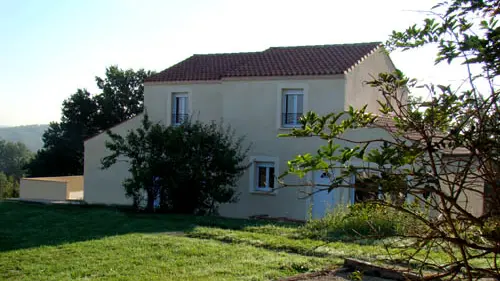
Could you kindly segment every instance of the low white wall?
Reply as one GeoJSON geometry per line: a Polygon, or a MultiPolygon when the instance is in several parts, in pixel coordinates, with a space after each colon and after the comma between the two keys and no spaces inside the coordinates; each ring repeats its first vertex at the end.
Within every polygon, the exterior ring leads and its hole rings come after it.
{"type": "Polygon", "coordinates": [[[20,184],[20,199],[26,199],[49,200],[66,200],[67,192],[67,182],[65,181],[48,180],[38,179],[21,179],[20,184]]]}
{"type": "Polygon", "coordinates": [[[72,191],[74,192],[68,191],[67,199],[70,200],[83,200],[84,192],[82,191],[72,191]]]}
{"type": "Polygon", "coordinates": [[[59,179],[57,178],[63,179],[67,181],[67,195],[66,195],[68,200],[83,200],[84,192],[84,185],[83,187],[84,180],[83,176],[69,176],[65,177],[57,177],[54,179],[59,179]]]}

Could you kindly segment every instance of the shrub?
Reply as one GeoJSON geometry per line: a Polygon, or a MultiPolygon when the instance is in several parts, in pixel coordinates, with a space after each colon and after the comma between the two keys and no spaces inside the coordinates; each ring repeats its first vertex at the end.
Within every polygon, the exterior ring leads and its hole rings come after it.
{"type": "Polygon", "coordinates": [[[387,238],[399,235],[411,233],[418,231],[419,226],[406,215],[391,208],[382,205],[366,202],[368,203],[359,203],[348,206],[339,206],[322,218],[309,220],[300,230],[304,236],[314,239],[335,240],[349,240],[373,238],[387,238]]]}
{"type": "Polygon", "coordinates": [[[236,138],[234,130],[214,122],[208,124],[197,121],[188,120],[179,126],[171,126],[167,127],[160,124],[152,124],[146,115],[140,128],[130,132],[124,137],[108,132],[112,141],[106,143],[106,147],[113,153],[101,160],[104,170],[118,161],[125,161],[130,164],[129,169],[131,177],[126,179],[123,184],[126,191],[126,195],[133,198],[135,207],[139,208],[146,201],[146,210],[153,211],[157,206],[160,211],[166,212],[189,214],[214,214],[221,203],[233,202],[237,200],[237,196],[235,188],[238,180],[248,166],[244,162],[248,149],[242,149],[243,138],[236,138]]]}
{"type": "Polygon", "coordinates": [[[12,176],[8,176],[2,172],[0,172],[0,198],[12,198],[19,197],[19,182],[12,176]]]}

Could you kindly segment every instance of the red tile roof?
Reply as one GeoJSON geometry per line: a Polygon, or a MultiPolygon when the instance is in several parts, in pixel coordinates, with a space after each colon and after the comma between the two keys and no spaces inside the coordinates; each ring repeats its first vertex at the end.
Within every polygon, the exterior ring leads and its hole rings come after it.
{"type": "Polygon", "coordinates": [[[380,46],[380,42],[367,43],[289,47],[273,47],[261,52],[217,54],[195,55],[147,79],[146,82],[183,81],[196,81],[219,80],[226,77],[285,76],[330,75],[343,73],[356,64],[364,57],[380,46]]]}

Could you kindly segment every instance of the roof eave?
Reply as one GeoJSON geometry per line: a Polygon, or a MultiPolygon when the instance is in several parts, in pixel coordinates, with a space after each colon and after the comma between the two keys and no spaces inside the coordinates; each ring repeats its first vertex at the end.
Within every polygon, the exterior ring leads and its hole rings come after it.
{"type": "Polygon", "coordinates": [[[222,80],[218,79],[220,80],[189,80],[169,81],[148,81],[144,82],[144,85],[147,86],[166,85],[176,85],[195,84],[220,84],[222,80]]]}
{"type": "Polygon", "coordinates": [[[315,80],[336,79],[340,79],[344,78],[344,73],[338,74],[314,75],[301,75],[279,76],[239,76],[223,77],[217,80],[190,80],[168,81],[147,81],[143,83],[148,86],[165,85],[172,85],[195,84],[219,84],[225,81],[259,81],[266,80],[264,81],[275,80],[315,80]]]}
{"type": "Polygon", "coordinates": [[[344,73],[336,74],[314,75],[299,75],[277,76],[238,76],[224,77],[220,79],[223,81],[259,81],[266,80],[264,81],[275,80],[317,80],[336,79],[340,79],[344,78],[344,73]]]}

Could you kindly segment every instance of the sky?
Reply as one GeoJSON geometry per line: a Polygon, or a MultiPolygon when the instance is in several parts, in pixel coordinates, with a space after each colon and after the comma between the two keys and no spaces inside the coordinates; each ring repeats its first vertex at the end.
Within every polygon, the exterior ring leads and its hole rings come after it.
{"type": "MultiPolygon", "coordinates": [[[[424,12],[435,4],[437,0],[355,0],[303,1],[256,0],[248,1],[238,0],[182,1],[158,0],[0,0],[0,124],[9,126],[47,123],[60,120],[61,103],[79,88],[85,88],[96,94],[95,76],[103,76],[107,66],[117,65],[121,68],[143,69],[160,71],[194,54],[260,51],[272,46],[292,46],[385,41],[393,30],[402,30],[412,24],[420,22],[425,16],[424,12]]],[[[433,67],[434,49],[427,48],[416,51],[390,54],[394,64],[409,76],[427,82],[453,83],[460,71],[450,66],[433,67]]]]}

